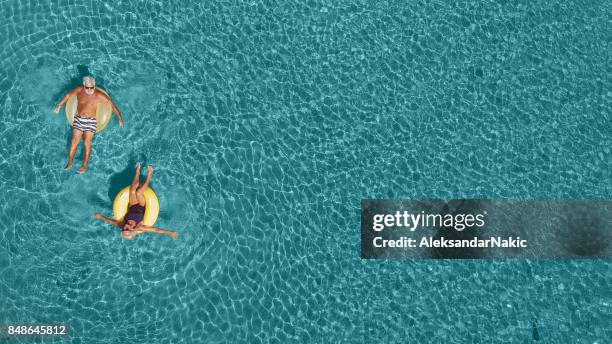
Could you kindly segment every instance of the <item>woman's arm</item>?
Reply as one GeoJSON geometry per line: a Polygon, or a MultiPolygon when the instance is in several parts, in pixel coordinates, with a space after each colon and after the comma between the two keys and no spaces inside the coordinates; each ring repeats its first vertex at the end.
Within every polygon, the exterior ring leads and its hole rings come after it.
{"type": "Polygon", "coordinates": [[[98,219],[103,221],[107,223],[117,227],[120,228],[119,221],[116,220],[105,216],[99,213],[95,213],[94,216],[95,219],[98,219]]]}
{"type": "Polygon", "coordinates": [[[80,91],[81,87],[80,86],[76,88],[66,93],[66,94],[57,105],[54,110],[55,113],[58,113],[61,108],[67,101],[72,95],[80,91]]]}
{"type": "Polygon", "coordinates": [[[138,231],[155,233],[162,234],[163,234],[176,238],[177,236],[177,232],[162,229],[154,227],[152,227],[144,225],[141,225],[135,229],[138,231]]]}

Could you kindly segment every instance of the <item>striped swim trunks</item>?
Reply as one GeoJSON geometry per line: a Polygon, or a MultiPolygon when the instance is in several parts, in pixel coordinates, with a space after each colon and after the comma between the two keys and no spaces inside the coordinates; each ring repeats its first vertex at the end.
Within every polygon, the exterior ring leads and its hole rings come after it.
{"type": "Polygon", "coordinates": [[[97,122],[95,118],[85,117],[83,117],[77,114],[74,118],[73,124],[73,128],[83,132],[87,131],[95,133],[97,129],[97,122]]]}

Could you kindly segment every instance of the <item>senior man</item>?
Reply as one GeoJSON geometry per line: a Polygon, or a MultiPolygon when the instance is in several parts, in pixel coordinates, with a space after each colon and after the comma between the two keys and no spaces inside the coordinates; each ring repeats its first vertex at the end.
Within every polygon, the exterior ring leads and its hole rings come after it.
{"type": "Polygon", "coordinates": [[[91,146],[93,137],[97,129],[96,110],[100,103],[107,103],[117,115],[120,126],[123,126],[123,119],[118,109],[108,96],[96,88],[94,78],[86,75],[83,79],[83,85],[76,88],[68,92],[56,106],[54,111],[58,113],[63,105],[66,103],[71,96],[76,95],[78,100],[77,111],[73,121],[72,138],[68,154],[68,161],[64,169],[70,169],[79,143],[83,138],[84,144],[84,156],[82,164],[77,173],[84,173],[87,169],[91,152],[91,146]]]}

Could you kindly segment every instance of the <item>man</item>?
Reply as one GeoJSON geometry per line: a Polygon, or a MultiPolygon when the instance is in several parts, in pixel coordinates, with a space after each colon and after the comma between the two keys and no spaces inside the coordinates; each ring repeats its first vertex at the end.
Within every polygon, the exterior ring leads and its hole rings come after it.
{"type": "Polygon", "coordinates": [[[147,226],[142,223],[146,209],[146,202],[144,192],[148,187],[152,177],[153,170],[152,166],[148,166],[147,176],[145,181],[141,186],[139,183],[141,165],[137,162],[135,175],[130,186],[128,209],[122,221],[118,221],[109,217],[107,217],[97,212],[94,214],[94,218],[101,220],[116,227],[121,230],[121,234],[124,239],[130,240],[137,235],[145,232],[162,234],[167,235],[173,238],[177,238],[177,232],[166,230],[151,226],[147,226]]]}
{"type": "Polygon", "coordinates": [[[91,151],[91,146],[93,137],[97,129],[96,114],[97,107],[101,103],[105,103],[109,105],[117,116],[120,126],[123,126],[123,119],[118,109],[108,96],[96,89],[94,77],[89,76],[83,77],[83,86],[80,86],[68,92],[62,99],[54,110],[56,114],[72,95],[77,95],[78,102],[77,111],[73,121],[72,138],[69,150],[68,161],[64,169],[70,169],[79,143],[83,138],[84,144],[84,158],[81,166],[77,172],[84,173],[87,169],[91,151]]]}

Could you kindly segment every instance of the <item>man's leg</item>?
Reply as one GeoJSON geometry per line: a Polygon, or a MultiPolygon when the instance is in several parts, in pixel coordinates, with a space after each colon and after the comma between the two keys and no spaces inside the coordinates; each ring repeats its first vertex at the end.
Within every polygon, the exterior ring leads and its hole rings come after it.
{"type": "Polygon", "coordinates": [[[130,186],[129,195],[129,206],[131,206],[139,203],[137,196],[137,190],[139,186],[140,169],[141,167],[140,163],[136,163],[136,171],[132,182],[130,186]]]}
{"type": "Polygon", "coordinates": [[[64,169],[70,169],[72,165],[74,157],[75,156],[78,145],[83,136],[83,132],[73,128],[72,131],[72,137],[68,154],[68,161],[64,169]]]}
{"type": "Polygon", "coordinates": [[[146,202],[145,203],[144,193],[148,187],[150,183],[152,176],[153,170],[152,166],[148,166],[147,175],[145,182],[141,185],[140,185],[136,191],[136,197],[137,195],[138,202],[141,206],[145,206],[146,202]]]}
{"type": "Polygon", "coordinates": [[[81,166],[77,172],[79,173],[83,173],[87,170],[88,164],[90,158],[92,141],[93,139],[94,133],[90,131],[86,131],[83,133],[84,149],[84,158],[81,166]]]}

